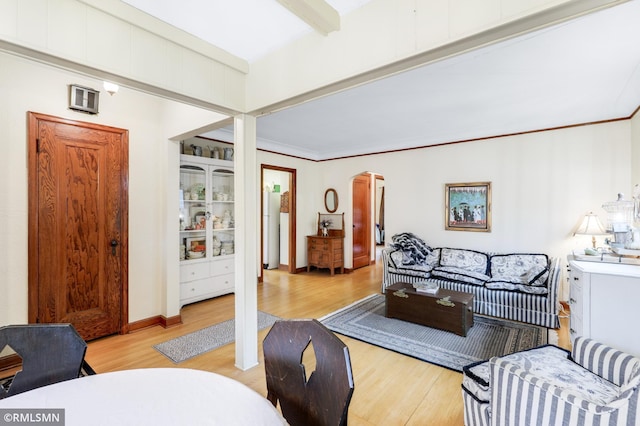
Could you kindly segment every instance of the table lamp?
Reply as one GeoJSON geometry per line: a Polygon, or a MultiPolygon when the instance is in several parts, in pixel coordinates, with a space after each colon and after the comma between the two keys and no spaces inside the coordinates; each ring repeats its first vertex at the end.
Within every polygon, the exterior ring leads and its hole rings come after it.
{"type": "Polygon", "coordinates": [[[592,241],[593,249],[596,249],[596,242],[595,235],[608,235],[598,216],[591,212],[586,214],[581,223],[573,235],[592,235],[592,241]]]}

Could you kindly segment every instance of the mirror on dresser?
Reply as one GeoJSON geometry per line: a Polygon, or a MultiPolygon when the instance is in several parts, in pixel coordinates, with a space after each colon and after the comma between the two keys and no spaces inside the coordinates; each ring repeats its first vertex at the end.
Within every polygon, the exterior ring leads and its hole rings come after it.
{"type": "Polygon", "coordinates": [[[325,191],[324,197],[325,209],[330,213],[335,213],[338,207],[338,196],[336,190],[332,188],[330,188],[325,191]]]}

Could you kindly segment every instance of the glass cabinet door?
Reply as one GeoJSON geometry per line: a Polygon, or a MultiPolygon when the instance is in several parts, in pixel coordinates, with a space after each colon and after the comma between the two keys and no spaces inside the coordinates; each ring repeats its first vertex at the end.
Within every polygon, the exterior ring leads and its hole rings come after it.
{"type": "Polygon", "coordinates": [[[207,208],[206,179],[207,175],[205,169],[201,167],[193,165],[181,165],[180,170],[180,198],[179,202],[180,240],[180,261],[205,258],[207,254],[206,227],[208,218],[210,214],[207,208]]]}
{"type": "Polygon", "coordinates": [[[234,234],[235,222],[234,199],[234,175],[232,170],[221,168],[214,168],[211,172],[211,183],[212,190],[211,213],[213,233],[212,244],[212,256],[219,256],[230,255],[234,253],[234,234]]]}

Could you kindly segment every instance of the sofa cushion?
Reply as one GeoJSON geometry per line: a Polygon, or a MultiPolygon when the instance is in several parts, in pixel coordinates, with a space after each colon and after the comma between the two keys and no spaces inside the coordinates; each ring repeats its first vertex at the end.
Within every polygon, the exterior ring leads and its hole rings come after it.
{"type": "MultiPolygon", "coordinates": [[[[532,349],[515,353],[498,358],[501,360],[518,366],[526,373],[545,383],[552,384],[567,393],[599,405],[605,405],[617,399],[621,395],[619,387],[575,363],[571,360],[567,351],[552,345],[547,345],[532,349]]],[[[463,386],[481,401],[490,401],[490,361],[472,364],[463,368],[463,386]]]]}
{"type": "Polygon", "coordinates": [[[492,290],[503,290],[520,292],[524,293],[540,295],[544,294],[548,294],[548,289],[545,287],[540,287],[531,285],[521,284],[516,284],[509,282],[505,282],[498,278],[490,278],[485,282],[485,287],[492,290]]]}
{"type": "Polygon", "coordinates": [[[470,250],[446,248],[441,248],[440,262],[440,266],[445,267],[454,267],[477,273],[486,275],[488,272],[489,256],[485,253],[470,250]]]}
{"type": "Polygon", "coordinates": [[[524,372],[542,383],[549,384],[561,389],[565,394],[586,400],[597,405],[606,405],[619,397],[621,388],[611,382],[584,368],[569,358],[563,359],[556,358],[550,359],[534,351],[528,351],[517,357],[508,360],[509,363],[517,365],[524,372]]]}
{"type": "Polygon", "coordinates": [[[434,277],[441,278],[453,281],[457,281],[482,286],[490,277],[484,274],[470,270],[451,266],[440,266],[435,268],[431,272],[431,276],[434,277]]]}
{"type": "Polygon", "coordinates": [[[516,254],[503,254],[491,256],[490,263],[490,275],[498,282],[536,286],[544,286],[549,276],[549,260],[546,254],[533,254],[520,253],[516,254]]]}
{"type": "Polygon", "coordinates": [[[433,268],[438,265],[440,253],[440,249],[434,249],[428,254],[423,263],[417,264],[413,264],[409,262],[405,263],[406,259],[406,252],[399,250],[394,250],[389,253],[388,267],[390,272],[419,277],[428,278],[431,274],[433,268]]]}
{"type": "MultiPolygon", "coordinates": [[[[463,386],[480,401],[490,401],[490,392],[489,383],[490,379],[489,360],[485,360],[468,365],[463,368],[463,386]]],[[[546,345],[504,356],[503,359],[516,359],[522,357],[525,353],[538,359],[545,359],[549,362],[554,362],[569,358],[569,353],[565,350],[553,345],[546,345]]]]}

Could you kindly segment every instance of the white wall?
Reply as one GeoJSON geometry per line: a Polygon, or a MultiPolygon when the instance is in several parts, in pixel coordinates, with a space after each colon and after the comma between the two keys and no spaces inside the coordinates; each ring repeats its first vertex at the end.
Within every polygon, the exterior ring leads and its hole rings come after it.
{"type": "MultiPolygon", "coordinates": [[[[631,193],[631,166],[629,160],[631,153],[630,121],[586,126],[385,154],[365,156],[318,163],[322,180],[316,184],[315,192],[318,199],[327,187],[335,187],[340,197],[339,211],[345,211],[346,230],[351,228],[351,179],[362,171],[372,171],[385,177],[385,220],[387,245],[395,233],[407,231],[416,233],[433,246],[463,247],[480,250],[507,252],[541,252],[564,258],[573,249],[588,246],[590,237],[572,237],[572,231],[582,216],[591,209],[605,220],[605,213],[601,206],[604,202],[614,200],[618,192],[631,193]],[[492,181],[492,229],[491,233],[450,231],[444,230],[444,183],[477,182],[492,181]]],[[[351,252],[352,240],[348,231],[345,239],[346,253],[351,252]]],[[[345,267],[352,267],[348,254],[345,258],[345,267]]],[[[303,243],[299,233],[298,244],[303,243]]]]}
{"type": "MultiPolygon", "coordinates": [[[[0,145],[0,197],[4,200],[0,208],[0,268],[3,278],[0,282],[0,325],[27,322],[27,222],[27,111],[32,111],[82,121],[129,129],[129,320],[134,321],[160,315],[176,315],[178,299],[177,262],[174,271],[164,269],[171,250],[164,250],[173,246],[173,259],[177,259],[178,247],[174,236],[167,236],[167,194],[167,189],[173,185],[177,195],[177,161],[171,176],[172,155],[177,159],[177,144],[168,140],[177,133],[221,118],[217,113],[206,113],[191,107],[124,88],[112,97],[101,91],[99,115],[89,115],[68,110],[68,84],[74,83],[100,90],[102,82],[8,54],[0,53],[0,127],[2,134],[0,145]]],[[[177,198],[173,212],[177,211],[177,198]]]]}

